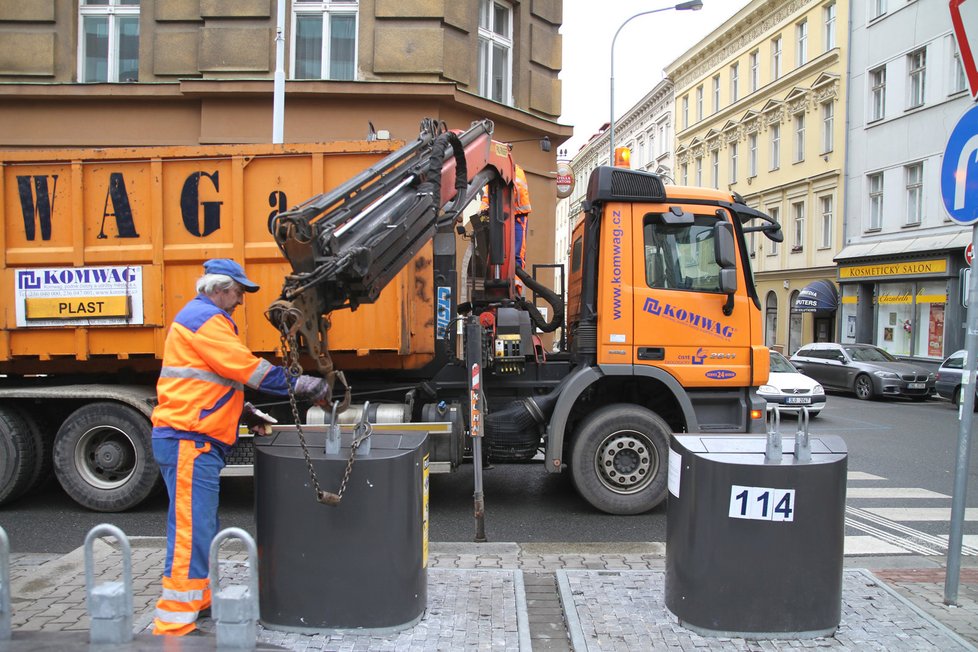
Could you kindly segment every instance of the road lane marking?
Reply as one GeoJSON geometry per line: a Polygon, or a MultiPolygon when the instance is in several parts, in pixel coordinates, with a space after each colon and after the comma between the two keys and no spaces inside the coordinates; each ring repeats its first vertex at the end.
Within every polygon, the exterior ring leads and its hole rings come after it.
{"type": "Polygon", "coordinates": [[[881,487],[849,487],[847,490],[847,498],[910,498],[914,499],[925,498],[936,498],[949,499],[950,496],[921,488],[881,487]]]}
{"type": "MultiPolygon", "coordinates": [[[[942,507],[928,508],[880,507],[878,508],[866,508],[866,511],[891,520],[905,522],[911,521],[927,522],[950,521],[951,509],[942,507]]],[[[978,521],[978,508],[966,508],[964,517],[965,521],[978,521]]]]}
{"type": "Polygon", "coordinates": [[[887,555],[900,554],[906,554],[907,550],[899,546],[885,542],[874,536],[870,535],[860,535],[856,536],[844,536],[844,555],[858,555],[883,554],[887,555]]]}
{"type": "MultiPolygon", "coordinates": [[[[873,509],[863,509],[847,506],[845,523],[847,527],[875,536],[884,541],[903,548],[907,551],[918,554],[946,554],[948,545],[946,535],[932,535],[902,524],[879,514],[873,509]]],[[[967,544],[962,546],[962,555],[978,556],[978,548],[967,544]]],[[[909,511],[899,508],[892,508],[898,511],[909,511]]]]}
{"type": "Polygon", "coordinates": [[[847,480],[852,481],[879,480],[885,480],[886,478],[872,474],[864,472],[854,471],[849,471],[847,474],[847,480]]]}

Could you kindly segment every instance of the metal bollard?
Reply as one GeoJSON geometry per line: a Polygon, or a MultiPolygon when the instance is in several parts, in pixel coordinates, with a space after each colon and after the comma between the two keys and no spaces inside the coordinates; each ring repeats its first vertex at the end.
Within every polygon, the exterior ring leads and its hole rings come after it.
{"type": "Polygon", "coordinates": [[[798,416],[798,430],[796,434],[794,456],[796,462],[811,462],[811,450],[809,432],[809,412],[807,407],[802,406],[798,416]]]}
{"type": "Polygon", "coordinates": [[[11,636],[11,615],[9,572],[9,540],[6,533],[2,527],[0,527],[0,641],[10,640],[11,636]]]}
{"type": "Polygon", "coordinates": [[[771,411],[771,415],[769,421],[771,427],[767,435],[767,441],[765,453],[765,462],[779,464],[782,460],[782,438],[780,432],[780,410],[778,405],[774,405],[771,411]]]}
{"type": "Polygon", "coordinates": [[[209,580],[213,597],[212,612],[216,624],[217,642],[218,648],[252,649],[256,647],[258,614],[257,549],[253,538],[245,531],[239,528],[226,528],[217,534],[211,543],[210,554],[209,580]],[[220,589],[219,559],[220,545],[223,541],[231,538],[236,538],[244,542],[248,550],[249,560],[249,579],[247,585],[233,585],[220,589]]]}
{"type": "Polygon", "coordinates": [[[104,644],[119,644],[131,642],[133,636],[133,605],[131,563],[131,550],[129,542],[122,530],[111,524],[100,524],[91,529],[87,534],[84,545],[87,603],[90,620],[90,643],[97,645],[104,644]],[[123,562],[122,581],[105,582],[94,587],[93,556],[93,545],[95,540],[102,536],[113,536],[119,541],[123,562]]]}

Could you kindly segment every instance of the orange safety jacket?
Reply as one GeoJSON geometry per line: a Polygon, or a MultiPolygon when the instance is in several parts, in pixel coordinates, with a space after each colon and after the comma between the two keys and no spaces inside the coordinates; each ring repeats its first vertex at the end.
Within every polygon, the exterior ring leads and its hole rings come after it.
{"type": "MultiPolygon", "coordinates": [[[[514,213],[524,215],[531,212],[531,207],[527,181],[524,170],[518,165],[516,165],[514,182],[515,198],[514,213]]],[[[481,210],[488,210],[489,201],[488,198],[488,185],[483,190],[481,202],[481,210]]]]}
{"type": "Polygon", "coordinates": [[[244,386],[275,395],[288,395],[289,381],[283,369],[253,354],[238,337],[238,330],[230,315],[203,295],[198,295],[179,312],[171,326],[164,345],[163,365],[157,385],[158,403],[152,414],[153,436],[215,441],[224,452],[235,443],[244,402],[244,386]]]}

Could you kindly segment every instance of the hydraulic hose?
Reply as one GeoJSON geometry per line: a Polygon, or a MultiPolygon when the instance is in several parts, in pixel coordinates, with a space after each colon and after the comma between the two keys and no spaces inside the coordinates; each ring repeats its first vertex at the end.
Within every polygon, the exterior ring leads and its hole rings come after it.
{"type": "Polygon", "coordinates": [[[525,285],[543,298],[552,308],[553,316],[549,322],[544,320],[543,316],[533,303],[521,297],[517,302],[523,310],[528,312],[531,320],[537,328],[544,332],[552,332],[562,325],[564,317],[564,303],[561,297],[545,286],[538,282],[528,273],[524,269],[517,267],[516,274],[525,285]]]}

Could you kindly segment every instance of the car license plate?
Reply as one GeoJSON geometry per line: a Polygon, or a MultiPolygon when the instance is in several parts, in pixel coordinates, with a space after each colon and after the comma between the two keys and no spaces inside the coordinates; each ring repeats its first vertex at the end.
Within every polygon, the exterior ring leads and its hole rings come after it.
{"type": "Polygon", "coordinates": [[[914,390],[925,389],[926,387],[926,383],[918,382],[914,382],[912,383],[908,383],[908,389],[914,390]]]}
{"type": "Polygon", "coordinates": [[[811,400],[810,397],[786,397],[786,404],[810,404],[811,400]]]}

